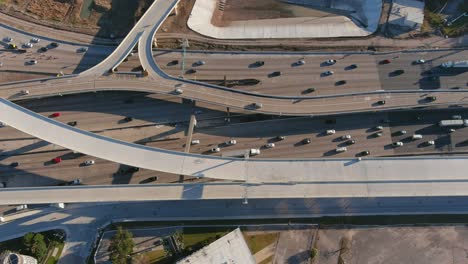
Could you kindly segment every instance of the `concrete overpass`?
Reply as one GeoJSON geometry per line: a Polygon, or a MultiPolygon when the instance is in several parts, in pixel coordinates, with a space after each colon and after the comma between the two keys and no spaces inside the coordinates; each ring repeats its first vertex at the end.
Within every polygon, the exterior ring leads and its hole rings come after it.
{"type": "Polygon", "coordinates": [[[396,158],[330,159],[279,160],[271,159],[248,159],[226,158],[178,152],[149,147],[117,140],[78,129],[30,111],[4,99],[0,99],[0,120],[17,129],[51,143],[82,153],[119,163],[173,174],[236,181],[245,181],[256,183],[286,182],[347,183],[429,181],[463,181],[467,178],[465,169],[468,157],[438,157],[396,158]]]}
{"type": "Polygon", "coordinates": [[[68,78],[57,78],[12,84],[0,85],[0,97],[16,100],[34,97],[52,96],[62,94],[112,90],[126,90],[170,94],[177,88],[183,89],[184,93],[180,97],[217,104],[235,109],[240,109],[269,114],[282,115],[308,115],[373,111],[418,107],[423,107],[429,105],[455,105],[466,104],[468,90],[445,90],[441,89],[436,91],[410,90],[398,91],[380,91],[334,95],[317,97],[305,96],[275,96],[252,93],[229,88],[176,78],[168,75],[158,67],[152,56],[152,46],[154,35],[165,19],[177,4],[179,0],[172,0],[168,1],[156,0],[114,52],[101,63],[77,76],[72,76],[68,78]],[[148,71],[149,77],[129,77],[103,76],[117,67],[132,50],[138,42],[139,57],[144,70],[148,71]],[[430,102],[424,98],[429,95],[437,95],[437,102],[430,102]],[[253,103],[262,103],[262,109],[250,108],[253,103]],[[22,90],[27,90],[31,93],[27,96],[20,96],[22,90]],[[386,105],[375,104],[380,100],[386,100],[386,105]]]}

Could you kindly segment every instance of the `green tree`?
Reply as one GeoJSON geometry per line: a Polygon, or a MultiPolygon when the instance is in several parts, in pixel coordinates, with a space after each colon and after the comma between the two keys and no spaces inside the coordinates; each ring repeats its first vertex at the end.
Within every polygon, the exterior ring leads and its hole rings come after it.
{"type": "Polygon", "coordinates": [[[109,249],[111,253],[110,257],[113,264],[127,264],[129,259],[128,257],[133,251],[134,243],[132,237],[132,233],[127,230],[125,230],[120,226],[119,226],[115,235],[112,237],[109,249]]]}
{"type": "Polygon", "coordinates": [[[41,234],[36,234],[33,239],[33,244],[31,248],[31,251],[34,256],[36,256],[37,259],[42,260],[43,258],[47,253],[47,246],[44,240],[44,236],[41,234]]]}
{"type": "Polygon", "coordinates": [[[35,257],[39,260],[41,260],[47,253],[47,246],[44,240],[44,236],[42,234],[38,233],[28,233],[23,236],[23,243],[25,247],[29,254],[35,257]]]}

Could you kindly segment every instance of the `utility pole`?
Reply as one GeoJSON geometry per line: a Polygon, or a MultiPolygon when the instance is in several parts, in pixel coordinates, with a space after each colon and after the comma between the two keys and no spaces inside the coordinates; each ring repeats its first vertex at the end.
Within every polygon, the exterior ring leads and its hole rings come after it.
{"type": "Polygon", "coordinates": [[[189,46],[188,40],[185,37],[182,43],[183,52],[182,55],[181,72],[181,78],[184,79],[185,67],[185,62],[186,50],[189,46]]]}

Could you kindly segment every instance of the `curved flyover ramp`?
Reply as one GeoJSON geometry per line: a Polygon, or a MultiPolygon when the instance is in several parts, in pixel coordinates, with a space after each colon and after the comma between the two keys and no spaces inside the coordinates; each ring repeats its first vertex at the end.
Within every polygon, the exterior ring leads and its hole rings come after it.
{"type": "Polygon", "coordinates": [[[354,159],[320,159],[286,160],[239,159],[215,157],[184,153],[149,147],[108,138],[75,128],[40,115],[19,106],[4,99],[0,99],[0,120],[19,130],[54,144],[79,152],[115,162],[157,171],[199,177],[205,177],[237,181],[258,182],[307,182],[326,183],[411,182],[425,182],[429,181],[450,182],[467,182],[466,166],[468,157],[429,158],[372,158],[360,160],[354,159]]]}

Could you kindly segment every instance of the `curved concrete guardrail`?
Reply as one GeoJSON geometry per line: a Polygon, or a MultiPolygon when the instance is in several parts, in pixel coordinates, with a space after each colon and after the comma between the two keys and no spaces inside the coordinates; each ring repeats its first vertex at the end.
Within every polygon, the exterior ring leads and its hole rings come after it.
{"type": "Polygon", "coordinates": [[[152,170],[191,176],[230,180],[254,182],[309,182],[324,183],[391,182],[464,181],[468,178],[465,169],[468,157],[448,158],[372,158],[360,160],[354,159],[304,159],[300,160],[246,159],[224,158],[184,153],[149,147],[108,138],[75,128],[40,115],[19,106],[4,99],[0,99],[0,120],[19,130],[54,144],[79,152],[115,162],[152,170]]]}

